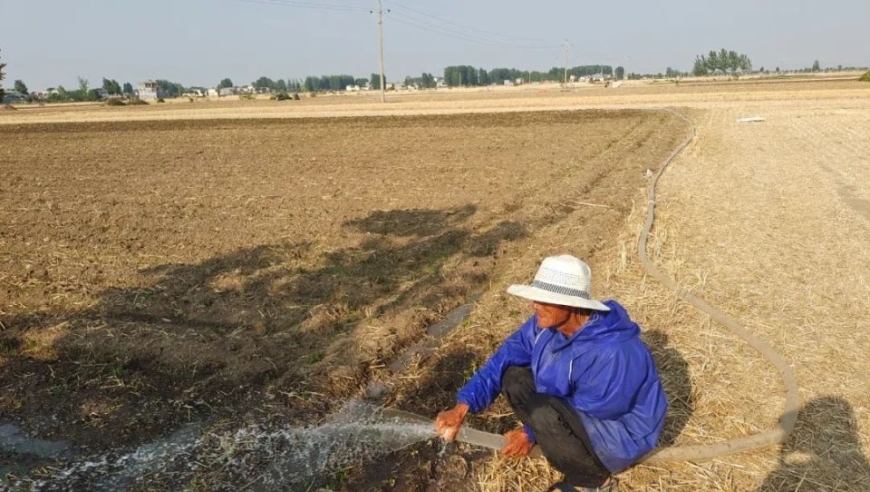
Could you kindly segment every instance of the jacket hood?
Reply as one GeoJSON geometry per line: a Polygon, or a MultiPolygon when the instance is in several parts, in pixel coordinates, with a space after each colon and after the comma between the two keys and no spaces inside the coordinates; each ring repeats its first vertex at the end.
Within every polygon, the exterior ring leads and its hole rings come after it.
{"type": "Polygon", "coordinates": [[[611,311],[595,311],[583,328],[570,337],[563,337],[554,348],[558,350],[576,341],[585,344],[590,344],[589,349],[593,346],[602,345],[618,341],[627,340],[638,336],[640,332],[638,325],[631,320],[628,314],[620,304],[612,299],[603,303],[609,307],[611,311]]]}

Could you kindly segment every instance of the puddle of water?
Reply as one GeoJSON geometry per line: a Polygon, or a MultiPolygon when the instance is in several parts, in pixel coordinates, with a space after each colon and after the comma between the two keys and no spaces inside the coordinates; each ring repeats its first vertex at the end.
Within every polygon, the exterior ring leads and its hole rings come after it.
{"type": "Polygon", "coordinates": [[[55,458],[63,456],[69,453],[70,449],[70,445],[66,442],[62,441],[49,441],[31,437],[24,432],[17,425],[7,423],[0,425],[0,451],[12,454],[23,454],[32,455],[41,458],[55,458]]]}
{"type": "Polygon", "coordinates": [[[353,465],[370,462],[378,457],[436,437],[432,423],[383,413],[379,407],[360,401],[351,401],[329,421],[321,425],[309,427],[266,428],[262,426],[246,426],[233,431],[202,433],[199,426],[186,427],[162,440],[142,446],[131,453],[120,455],[107,455],[76,462],[45,480],[12,484],[22,490],[46,492],[83,490],[112,491],[155,484],[172,489],[184,489],[199,472],[208,477],[210,490],[252,490],[265,492],[303,489],[326,473],[353,465]]]}

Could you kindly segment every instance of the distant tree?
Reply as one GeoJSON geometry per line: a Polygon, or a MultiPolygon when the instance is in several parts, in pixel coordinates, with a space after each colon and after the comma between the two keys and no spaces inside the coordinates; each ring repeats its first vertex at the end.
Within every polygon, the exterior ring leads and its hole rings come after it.
{"type": "Polygon", "coordinates": [[[680,76],[681,74],[679,71],[674,69],[670,67],[666,67],[665,77],[670,78],[675,78],[680,76]]]}
{"type": "Polygon", "coordinates": [[[705,76],[709,74],[708,61],[705,55],[698,55],[695,60],[692,72],[694,76],[705,76]]]}
{"type": "Polygon", "coordinates": [[[5,92],[2,85],[2,80],[6,79],[5,78],[5,74],[4,70],[7,65],[4,63],[0,63],[0,104],[2,104],[2,101],[5,96],[5,92]]]}
{"type": "Polygon", "coordinates": [[[67,101],[71,99],[68,91],[60,84],[57,89],[55,94],[51,94],[48,99],[49,102],[58,102],[67,101]]]}
{"type": "Polygon", "coordinates": [[[219,90],[225,88],[231,88],[235,86],[230,78],[226,78],[222,80],[221,80],[217,87],[219,90]]]}
{"type": "Polygon", "coordinates": [[[477,81],[478,85],[483,86],[487,86],[492,84],[491,78],[490,78],[488,73],[485,69],[481,68],[477,70],[477,81]]]}
{"type": "Polygon", "coordinates": [[[361,88],[366,87],[369,81],[368,79],[364,78],[357,78],[354,80],[354,84],[361,88]]]}
{"type": "MultiPolygon", "coordinates": [[[[372,89],[379,90],[381,89],[380,78],[380,74],[372,73],[370,77],[370,86],[372,89]]],[[[385,76],[385,80],[386,82],[386,78],[385,76]]]]}
{"type": "Polygon", "coordinates": [[[461,80],[461,74],[456,66],[449,66],[444,68],[443,79],[447,86],[452,87],[460,86],[462,81],[461,80]]]}
{"type": "Polygon", "coordinates": [[[78,86],[78,90],[68,92],[68,99],[75,102],[92,101],[96,100],[96,93],[90,89],[89,80],[78,76],[77,78],[78,86]]]}
{"type": "Polygon", "coordinates": [[[812,66],[812,72],[817,72],[821,71],[820,64],[818,60],[815,60],[812,66]]]}
{"type": "Polygon", "coordinates": [[[321,83],[319,77],[313,76],[307,76],[304,81],[304,89],[309,92],[315,92],[319,91],[321,83]]]}
{"type": "Polygon", "coordinates": [[[186,88],[181,84],[173,82],[166,80],[159,79],[155,81],[158,87],[163,94],[167,97],[171,98],[175,98],[180,96],[186,92],[186,88]]]}
{"type": "Polygon", "coordinates": [[[118,95],[122,94],[122,89],[118,82],[114,80],[110,80],[103,77],[102,86],[103,90],[105,90],[108,94],[113,95],[118,95]]]}
{"type": "Polygon", "coordinates": [[[273,80],[267,77],[263,76],[256,81],[251,84],[254,87],[259,90],[276,90],[277,85],[273,80]]]}
{"type": "Polygon", "coordinates": [[[27,87],[25,83],[21,80],[15,80],[14,85],[14,89],[21,94],[27,95],[29,92],[27,87]]]}
{"type": "Polygon", "coordinates": [[[740,70],[745,73],[752,71],[752,63],[748,56],[744,54],[740,54],[738,57],[738,61],[737,65],[740,70]]]}
{"type": "Polygon", "coordinates": [[[123,94],[130,96],[133,95],[134,91],[132,84],[128,82],[127,82],[123,84],[123,94]]]}
{"type": "Polygon", "coordinates": [[[718,54],[716,51],[711,50],[705,60],[706,68],[709,73],[715,73],[715,71],[719,69],[718,54]]]}
{"type": "Polygon", "coordinates": [[[759,73],[765,73],[765,69],[763,66],[761,68],[760,66],[759,73]]]}
{"type": "Polygon", "coordinates": [[[731,71],[732,75],[736,73],[740,65],[740,56],[734,51],[732,50],[727,52],[727,69],[731,71]]]}
{"type": "Polygon", "coordinates": [[[274,88],[273,89],[279,92],[286,92],[288,89],[286,81],[282,79],[278,79],[274,84],[274,88]]]}
{"type": "Polygon", "coordinates": [[[355,85],[356,82],[353,76],[347,75],[324,75],[319,78],[319,89],[323,91],[335,91],[333,92],[345,91],[348,86],[355,85]]]}
{"type": "Polygon", "coordinates": [[[618,80],[623,80],[625,77],[625,71],[624,67],[620,66],[617,66],[615,72],[615,78],[618,80]]]}
{"type": "Polygon", "coordinates": [[[427,73],[423,72],[421,76],[421,83],[424,88],[437,88],[437,83],[436,78],[431,73],[427,73]]]}
{"type": "Polygon", "coordinates": [[[719,70],[723,72],[727,72],[729,68],[730,64],[729,53],[725,48],[721,48],[719,52],[718,57],[719,70]]]}
{"type": "MultiPolygon", "coordinates": [[[[448,86],[454,87],[465,86],[474,86],[479,85],[478,69],[470,66],[462,65],[460,66],[449,66],[444,69],[444,79],[448,86]]],[[[522,72],[515,70],[510,74],[510,78],[504,80],[514,80],[522,77],[522,72]]]]}
{"type": "Polygon", "coordinates": [[[778,65],[775,69],[775,73],[780,73],[780,68],[778,65]]]}
{"type": "Polygon", "coordinates": [[[706,57],[702,55],[697,56],[693,68],[693,74],[698,75],[705,75],[712,74],[718,71],[735,74],[739,70],[743,72],[750,71],[752,66],[751,61],[747,55],[738,53],[732,50],[727,50],[723,48],[719,51],[711,50],[706,57]]]}

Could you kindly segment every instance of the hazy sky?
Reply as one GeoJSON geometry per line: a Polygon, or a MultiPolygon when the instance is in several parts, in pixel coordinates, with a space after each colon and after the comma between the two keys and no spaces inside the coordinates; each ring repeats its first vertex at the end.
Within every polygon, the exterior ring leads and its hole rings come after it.
{"type": "MultiPolygon", "coordinates": [[[[823,66],[870,66],[870,0],[628,0],[618,1],[542,0],[534,2],[514,0],[384,0],[385,7],[393,10],[384,17],[386,72],[391,81],[426,71],[439,75],[447,64],[546,70],[562,64],[562,43],[570,42],[570,65],[605,63],[625,66],[628,72],[663,72],[667,66],[689,71],[696,54],[723,47],[748,54],[756,68],[796,68],[809,66],[817,58],[823,66]]],[[[241,86],[263,75],[273,78],[299,78],[309,75],[346,73],[365,77],[378,70],[376,18],[368,11],[376,7],[377,0],[43,0],[31,3],[2,0],[0,19],[0,57],[8,64],[6,86],[21,78],[33,90],[61,84],[73,88],[79,75],[99,86],[103,76],[133,83],[150,78],[163,78],[189,85],[213,86],[226,76],[241,86]]]]}

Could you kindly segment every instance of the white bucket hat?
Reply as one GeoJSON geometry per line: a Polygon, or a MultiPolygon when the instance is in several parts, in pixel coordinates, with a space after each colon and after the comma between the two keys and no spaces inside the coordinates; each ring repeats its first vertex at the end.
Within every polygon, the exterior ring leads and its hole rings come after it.
{"type": "Polygon", "coordinates": [[[508,288],[507,293],[527,299],[544,303],[583,308],[600,311],[610,311],[608,307],[600,302],[591,298],[589,293],[591,281],[591,271],[588,265],[576,257],[569,255],[560,255],[545,258],[535,276],[531,285],[513,285],[508,288]]]}

